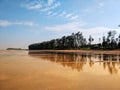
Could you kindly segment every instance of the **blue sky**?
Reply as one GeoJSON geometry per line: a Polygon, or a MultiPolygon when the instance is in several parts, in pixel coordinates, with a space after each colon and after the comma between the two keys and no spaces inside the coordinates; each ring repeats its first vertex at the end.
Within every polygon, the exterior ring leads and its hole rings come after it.
{"type": "Polygon", "coordinates": [[[92,35],[95,39],[94,43],[95,42],[96,42],[100,39],[98,38],[104,35],[106,35],[107,31],[111,30],[115,30],[119,33],[120,33],[120,29],[118,26],[120,23],[120,0],[0,0],[0,49],[5,49],[9,47],[13,47],[17,48],[18,47],[23,48],[27,48],[28,44],[40,42],[46,40],[50,40],[50,39],[62,37],[64,35],[68,35],[72,33],[73,32],[75,33],[79,31],[83,32],[83,33],[86,38],[90,35],[92,35]]]}

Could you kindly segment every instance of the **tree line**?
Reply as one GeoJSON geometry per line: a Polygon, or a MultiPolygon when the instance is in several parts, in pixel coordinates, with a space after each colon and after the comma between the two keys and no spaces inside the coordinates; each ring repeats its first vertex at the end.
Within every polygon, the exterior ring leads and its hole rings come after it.
{"type": "Polygon", "coordinates": [[[29,45],[29,50],[58,50],[62,49],[60,50],[69,49],[120,49],[120,34],[117,38],[116,36],[117,32],[115,31],[109,31],[107,34],[107,36],[103,36],[102,38],[99,38],[99,43],[93,44],[92,43],[94,40],[94,38],[90,35],[87,41],[86,37],[85,39],[84,37],[82,33],[83,32],[72,33],[72,34],[67,36],[63,36],[62,38],[57,39],[53,39],[49,41],[45,41],[40,43],[37,43],[29,45]]]}

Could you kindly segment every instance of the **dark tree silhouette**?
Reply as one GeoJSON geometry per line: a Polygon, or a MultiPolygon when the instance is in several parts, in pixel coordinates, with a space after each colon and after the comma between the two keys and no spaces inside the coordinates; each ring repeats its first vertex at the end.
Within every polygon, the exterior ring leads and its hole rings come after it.
{"type": "Polygon", "coordinates": [[[89,43],[91,46],[91,44],[94,40],[90,34],[88,41],[89,39],[89,43]]]}
{"type": "Polygon", "coordinates": [[[117,32],[115,30],[113,31],[109,31],[107,34],[107,36],[103,36],[101,41],[100,37],[99,39],[99,43],[95,44],[92,44],[92,43],[94,40],[94,38],[90,35],[88,39],[89,42],[87,42],[86,38],[84,38],[83,34],[81,32],[73,33],[72,34],[67,36],[63,36],[62,38],[57,39],[53,39],[49,41],[45,41],[40,43],[37,43],[29,45],[29,50],[50,50],[55,49],[53,50],[59,49],[57,50],[64,49],[84,49],[82,48],[87,49],[120,49],[120,34],[116,39],[115,36],[117,32]]]}

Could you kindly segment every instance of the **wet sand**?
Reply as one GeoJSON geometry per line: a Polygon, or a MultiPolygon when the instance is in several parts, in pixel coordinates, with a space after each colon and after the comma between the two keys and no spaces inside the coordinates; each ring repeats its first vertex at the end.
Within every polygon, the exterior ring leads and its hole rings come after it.
{"type": "Polygon", "coordinates": [[[120,84],[119,86],[120,80],[120,63],[118,60],[113,62],[109,61],[109,60],[105,62],[94,62],[101,58],[95,56],[93,57],[75,56],[60,54],[36,54],[32,55],[31,53],[29,56],[28,51],[0,51],[0,90],[120,90],[120,84]]]}
{"type": "Polygon", "coordinates": [[[120,54],[120,50],[30,50],[29,52],[33,53],[31,52],[37,52],[37,53],[41,52],[50,53],[48,52],[53,53],[51,52],[56,53],[86,53],[99,54],[120,54]]]}

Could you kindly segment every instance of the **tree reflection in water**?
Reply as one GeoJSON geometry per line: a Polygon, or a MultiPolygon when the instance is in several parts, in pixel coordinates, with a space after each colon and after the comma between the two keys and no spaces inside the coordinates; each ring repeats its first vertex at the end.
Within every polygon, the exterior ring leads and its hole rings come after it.
{"type": "Polygon", "coordinates": [[[116,74],[118,71],[120,67],[120,55],[114,54],[99,54],[83,53],[82,54],[70,53],[59,54],[57,53],[38,53],[40,54],[29,53],[29,55],[33,57],[38,58],[45,60],[52,61],[50,62],[55,62],[62,65],[64,67],[70,67],[74,70],[75,69],[78,71],[82,71],[84,66],[87,64],[89,64],[89,68],[90,67],[94,66],[95,63],[99,63],[99,65],[103,67],[106,71],[107,68],[110,74],[116,74]]]}

